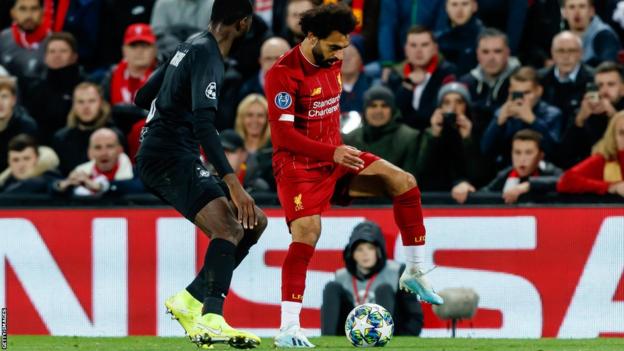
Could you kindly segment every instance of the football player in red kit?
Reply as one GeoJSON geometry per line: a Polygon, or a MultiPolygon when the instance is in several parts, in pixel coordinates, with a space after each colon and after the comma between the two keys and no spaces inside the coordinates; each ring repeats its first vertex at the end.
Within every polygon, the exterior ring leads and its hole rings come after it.
{"type": "Polygon", "coordinates": [[[307,267],[321,233],[321,213],[330,207],[330,203],[347,205],[353,197],[386,196],[392,198],[395,221],[400,230],[406,251],[407,268],[400,279],[400,287],[416,294],[424,301],[435,304],[442,304],[442,298],[435,293],[425,278],[423,271],[425,235],[421,206],[420,192],[413,176],[379,157],[343,144],[340,134],[340,116],[339,103],[342,86],[340,70],[344,50],[349,44],[349,34],[357,24],[350,8],[340,3],[320,6],[304,13],[301,20],[302,29],[306,36],[303,41],[281,57],[267,73],[265,89],[269,105],[269,118],[273,148],[273,164],[279,199],[284,211],[293,239],[282,267],[282,295],[280,332],[273,342],[278,347],[314,347],[301,332],[299,319],[304,293],[307,267]]]}

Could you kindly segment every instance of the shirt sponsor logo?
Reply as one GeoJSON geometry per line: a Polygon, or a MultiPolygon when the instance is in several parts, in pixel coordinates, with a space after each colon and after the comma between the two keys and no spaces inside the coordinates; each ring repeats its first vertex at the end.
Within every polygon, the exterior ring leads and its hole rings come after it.
{"type": "Polygon", "coordinates": [[[210,82],[212,83],[209,83],[205,91],[205,94],[208,99],[216,99],[216,83],[214,82],[210,82]]]}
{"type": "Polygon", "coordinates": [[[337,95],[333,97],[322,101],[315,101],[312,106],[312,108],[308,112],[308,117],[323,117],[339,111],[339,107],[340,95],[337,95]]]}
{"type": "Polygon", "coordinates": [[[279,92],[275,97],[274,102],[277,107],[281,109],[288,109],[292,104],[292,99],[291,95],[286,92],[279,92]]]}

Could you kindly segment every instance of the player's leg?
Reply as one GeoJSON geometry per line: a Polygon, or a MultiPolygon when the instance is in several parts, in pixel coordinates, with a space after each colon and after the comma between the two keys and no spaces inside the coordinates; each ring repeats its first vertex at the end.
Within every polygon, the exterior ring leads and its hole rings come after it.
{"type": "Polygon", "coordinates": [[[421,202],[421,195],[414,176],[407,172],[384,160],[380,159],[372,163],[358,174],[354,176],[349,185],[349,195],[353,197],[361,197],[385,195],[393,199],[393,209],[395,221],[401,232],[407,264],[407,268],[401,277],[400,284],[401,288],[406,289],[416,294],[425,301],[434,304],[443,304],[442,298],[436,294],[424,276],[422,267],[424,263],[425,249],[425,239],[426,233],[423,221],[421,202]]]}
{"type": "Polygon", "coordinates": [[[195,224],[205,233],[209,233],[211,240],[205,256],[203,267],[197,277],[187,288],[191,295],[201,298],[203,293],[203,306],[200,317],[196,319],[195,329],[189,335],[199,341],[206,344],[220,342],[228,343],[232,346],[242,348],[255,347],[260,343],[260,339],[253,334],[236,330],[229,326],[222,317],[224,300],[229,289],[236,262],[237,246],[244,237],[243,227],[237,222],[233,209],[225,197],[220,197],[207,203],[197,214],[195,218],[195,224]]]}
{"type": "MultiPolygon", "coordinates": [[[[244,229],[244,233],[243,237],[240,241],[237,246],[235,257],[235,268],[239,266],[240,264],[248,254],[251,247],[257,243],[260,237],[266,228],[268,223],[267,217],[261,209],[256,206],[255,211],[258,220],[258,224],[254,228],[248,229],[244,229]]],[[[231,208],[233,208],[236,214],[236,209],[230,201],[231,208]]]]}
{"type": "Polygon", "coordinates": [[[282,267],[282,292],[280,333],[276,336],[274,343],[276,347],[303,348],[315,347],[303,334],[300,327],[300,315],[305,288],[306,275],[308,266],[321,232],[321,225],[320,214],[296,219],[290,223],[290,230],[292,234],[292,241],[282,267]]]}

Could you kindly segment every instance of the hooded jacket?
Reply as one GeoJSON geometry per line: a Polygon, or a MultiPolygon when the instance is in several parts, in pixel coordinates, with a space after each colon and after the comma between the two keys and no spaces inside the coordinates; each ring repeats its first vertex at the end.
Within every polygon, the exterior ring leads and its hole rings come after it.
{"type": "Polygon", "coordinates": [[[365,302],[375,302],[374,297],[374,292],[376,288],[384,284],[390,285],[396,293],[398,286],[398,280],[405,266],[393,261],[387,259],[385,240],[378,225],[372,222],[367,221],[359,224],[354,228],[348,243],[343,252],[343,256],[346,267],[339,270],[336,273],[335,281],[342,285],[343,288],[350,293],[350,297],[355,301],[355,292],[353,288],[353,278],[355,277],[355,283],[357,287],[359,297],[362,298],[370,279],[374,276],[374,280],[369,287],[368,294],[365,302]],[[353,257],[353,253],[356,247],[363,242],[371,243],[377,247],[377,263],[366,276],[358,271],[356,263],[353,257]]]}

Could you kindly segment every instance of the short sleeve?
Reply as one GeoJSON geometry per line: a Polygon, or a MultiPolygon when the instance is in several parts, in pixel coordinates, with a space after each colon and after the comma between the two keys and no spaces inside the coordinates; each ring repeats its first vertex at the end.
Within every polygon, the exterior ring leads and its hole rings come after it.
{"type": "Polygon", "coordinates": [[[191,89],[192,99],[192,111],[204,109],[218,109],[218,100],[222,86],[223,70],[223,63],[219,56],[215,53],[210,53],[208,49],[201,48],[193,50],[191,55],[191,59],[187,66],[190,70],[191,89]]]}
{"type": "Polygon", "coordinates": [[[265,80],[265,94],[268,102],[269,110],[269,121],[275,121],[280,120],[293,122],[295,113],[295,104],[297,84],[293,78],[291,73],[285,66],[275,66],[267,72],[265,80]]]}

